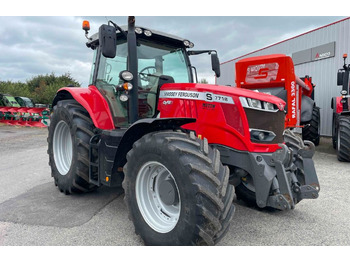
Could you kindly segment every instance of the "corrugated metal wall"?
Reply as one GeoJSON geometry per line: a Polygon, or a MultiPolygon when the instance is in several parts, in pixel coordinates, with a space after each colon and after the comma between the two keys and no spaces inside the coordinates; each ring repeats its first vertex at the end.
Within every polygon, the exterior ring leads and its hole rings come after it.
{"type": "Polygon", "coordinates": [[[316,103],[321,109],[321,135],[331,136],[332,120],[331,97],[339,96],[341,88],[336,85],[336,77],[338,69],[342,67],[343,63],[342,55],[346,52],[349,56],[347,63],[350,63],[350,18],[329,25],[279,43],[227,62],[221,63],[221,77],[217,79],[217,84],[222,85],[228,85],[235,86],[235,62],[240,59],[255,56],[280,53],[292,56],[293,53],[335,41],[335,57],[297,65],[295,67],[296,74],[300,77],[307,75],[311,76],[315,85],[316,83],[315,96],[316,103]]]}

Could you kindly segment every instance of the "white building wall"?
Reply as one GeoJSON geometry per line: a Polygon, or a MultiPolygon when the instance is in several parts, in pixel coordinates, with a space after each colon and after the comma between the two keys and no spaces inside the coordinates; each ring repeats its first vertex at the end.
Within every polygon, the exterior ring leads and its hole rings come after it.
{"type": "Polygon", "coordinates": [[[301,35],[251,53],[229,61],[225,62],[221,64],[221,77],[217,79],[217,84],[222,85],[228,85],[235,86],[235,62],[243,58],[255,56],[280,53],[292,56],[293,53],[333,42],[335,42],[335,56],[333,57],[316,61],[295,65],[295,73],[300,77],[307,75],[311,76],[314,84],[316,85],[315,92],[315,99],[316,103],[321,109],[321,135],[331,136],[332,120],[331,97],[339,96],[341,88],[336,85],[336,77],[338,69],[342,67],[343,63],[342,55],[346,52],[349,56],[347,63],[350,63],[350,18],[346,19],[314,30],[301,35]]]}

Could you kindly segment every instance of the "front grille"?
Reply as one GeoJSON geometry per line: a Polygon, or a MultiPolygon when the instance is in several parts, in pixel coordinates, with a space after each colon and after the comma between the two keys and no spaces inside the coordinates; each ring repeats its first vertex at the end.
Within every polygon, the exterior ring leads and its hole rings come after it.
{"type": "Polygon", "coordinates": [[[273,140],[268,142],[264,141],[258,142],[254,140],[254,143],[273,144],[279,143],[283,143],[283,133],[284,129],[285,115],[283,111],[271,112],[264,111],[260,110],[256,110],[248,108],[244,108],[246,115],[248,120],[249,128],[270,131],[271,131],[277,136],[273,140]]]}

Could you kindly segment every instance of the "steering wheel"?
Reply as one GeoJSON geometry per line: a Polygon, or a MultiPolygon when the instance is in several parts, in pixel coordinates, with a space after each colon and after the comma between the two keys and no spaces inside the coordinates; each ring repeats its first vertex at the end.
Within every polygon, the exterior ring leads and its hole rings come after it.
{"type": "Polygon", "coordinates": [[[140,81],[141,80],[149,82],[149,77],[147,76],[151,75],[156,72],[156,67],[154,66],[148,66],[144,68],[139,72],[140,81]]]}

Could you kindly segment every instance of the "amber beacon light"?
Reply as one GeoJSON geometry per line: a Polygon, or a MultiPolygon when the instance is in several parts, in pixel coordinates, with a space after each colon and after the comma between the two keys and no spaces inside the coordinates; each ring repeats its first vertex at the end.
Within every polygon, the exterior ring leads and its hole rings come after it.
{"type": "Polygon", "coordinates": [[[89,21],[85,20],[84,20],[82,24],[82,29],[86,31],[86,32],[90,30],[90,25],[89,21]]]}

